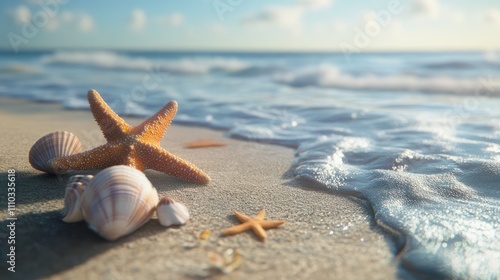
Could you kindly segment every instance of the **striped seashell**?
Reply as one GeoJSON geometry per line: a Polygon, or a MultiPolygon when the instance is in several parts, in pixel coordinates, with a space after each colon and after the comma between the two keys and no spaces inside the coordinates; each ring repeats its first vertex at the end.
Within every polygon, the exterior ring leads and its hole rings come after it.
{"type": "Polygon", "coordinates": [[[183,225],[189,220],[190,216],[187,207],[183,204],[174,200],[174,199],[168,197],[164,197],[159,201],[157,208],[157,213],[158,219],[161,225],[165,226],[178,225],[183,225]]]}
{"type": "Polygon", "coordinates": [[[69,223],[82,221],[84,220],[81,208],[82,194],[85,188],[89,183],[93,177],[92,175],[76,175],[71,177],[70,178],[68,184],[66,185],[64,201],[64,208],[62,211],[63,221],[69,223]]]}
{"type": "Polygon", "coordinates": [[[79,140],[73,133],[65,131],[58,131],[47,134],[34,143],[29,152],[29,162],[35,169],[46,172],[50,174],[59,174],[64,172],[67,170],[55,170],[50,164],[50,160],[60,157],[79,153],[83,149],[79,140]]]}
{"type": "Polygon", "coordinates": [[[83,193],[82,206],[82,213],[90,228],[104,238],[111,241],[131,233],[147,222],[151,217],[157,205],[159,200],[157,192],[150,182],[142,172],[131,167],[122,165],[107,168],[99,172],[91,181],[83,193]]]}

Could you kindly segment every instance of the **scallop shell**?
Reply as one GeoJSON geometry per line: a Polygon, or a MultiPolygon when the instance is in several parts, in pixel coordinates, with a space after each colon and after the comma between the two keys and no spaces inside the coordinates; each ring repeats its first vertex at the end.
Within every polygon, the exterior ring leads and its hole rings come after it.
{"type": "Polygon", "coordinates": [[[150,182],[142,172],[128,166],[119,165],[107,168],[98,173],[90,182],[83,194],[82,205],[82,213],[90,228],[103,237],[108,240],[114,240],[131,233],[148,221],[151,217],[157,205],[159,200],[157,192],[150,182]]]}
{"type": "Polygon", "coordinates": [[[83,149],[79,140],[73,133],[65,131],[56,131],[48,134],[39,139],[31,148],[29,152],[29,162],[35,169],[46,172],[50,174],[58,174],[63,172],[66,170],[56,170],[50,165],[50,161],[55,158],[79,153],[83,149]]]}
{"type": "Polygon", "coordinates": [[[91,175],[77,175],[70,177],[68,184],[66,185],[64,203],[64,208],[62,211],[63,221],[69,223],[82,221],[84,220],[83,215],[81,210],[82,194],[84,190],[90,181],[94,177],[91,175]]]}
{"type": "Polygon", "coordinates": [[[158,204],[157,210],[157,214],[159,222],[164,226],[179,225],[183,225],[189,220],[190,216],[187,207],[183,204],[174,200],[174,199],[168,197],[164,197],[158,204]]]}

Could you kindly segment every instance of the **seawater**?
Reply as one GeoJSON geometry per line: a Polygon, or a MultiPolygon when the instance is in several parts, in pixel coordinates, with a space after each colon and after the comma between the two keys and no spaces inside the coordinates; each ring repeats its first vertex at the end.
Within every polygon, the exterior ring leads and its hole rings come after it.
{"type": "Polygon", "coordinates": [[[398,255],[401,277],[459,278],[492,279],[500,275],[500,55],[493,53],[404,53],[353,54],[348,59],[341,53],[219,53],[76,51],[49,51],[51,52],[0,53],[0,95],[46,102],[59,102],[69,109],[87,109],[86,92],[91,88],[98,90],[115,111],[124,115],[148,116],[160,109],[168,100],[175,99],[181,105],[175,123],[199,125],[226,130],[230,137],[288,146],[296,149],[296,160],[291,168],[297,178],[312,181],[334,192],[365,199],[373,209],[375,222],[390,233],[398,255]]]}

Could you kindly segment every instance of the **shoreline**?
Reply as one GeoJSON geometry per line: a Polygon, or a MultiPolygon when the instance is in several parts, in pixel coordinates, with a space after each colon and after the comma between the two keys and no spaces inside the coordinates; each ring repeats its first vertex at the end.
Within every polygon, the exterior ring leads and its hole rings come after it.
{"type": "MultiPolygon", "coordinates": [[[[34,142],[47,133],[66,129],[79,137],[85,150],[106,143],[89,110],[64,110],[60,104],[44,103],[1,97],[0,102],[0,125],[3,130],[1,153],[2,184],[6,184],[7,170],[13,167],[16,171],[16,212],[17,222],[16,232],[18,265],[15,274],[9,275],[6,266],[1,269],[0,274],[16,278],[48,278],[52,279],[75,278],[133,279],[137,277],[171,279],[193,279],[206,278],[229,279],[237,278],[266,279],[289,278],[300,279],[395,279],[397,272],[393,246],[376,225],[369,211],[354,199],[313,187],[294,179],[289,168],[294,159],[293,149],[279,146],[226,138],[221,131],[205,128],[173,124],[167,131],[161,143],[168,151],[193,163],[212,177],[212,182],[205,186],[191,184],[152,170],[146,170],[145,174],[157,189],[160,197],[167,195],[186,204],[192,217],[185,226],[174,228],[163,228],[155,217],[137,231],[114,242],[105,241],[88,229],[85,223],[67,224],[61,221],[60,211],[63,207],[64,186],[70,175],[52,176],[41,173],[30,166],[27,158],[29,149],[34,142]],[[276,229],[267,230],[268,240],[263,244],[250,232],[225,237],[220,235],[220,230],[238,223],[231,211],[238,210],[250,216],[256,215],[262,208],[267,211],[266,219],[285,220],[286,224],[276,229]],[[241,266],[230,274],[223,274],[210,267],[207,252],[220,252],[229,248],[237,248],[243,259],[241,266]],[[201,138],[224,142],[228,146],[196,149],[185,149],[184,144],[201,138]],[[212,231],[210,238],[203,244],[196,238],[205,228],[212,231]]],[[[145,119],[124,117],[128,123],[134,125],[145,119]]],[[[7,209],[6,194],[2,193],[1,209],[7,209]]],[[[1,211],[2,227],[6,226],[6,213],[1,211]]],[[[88,171],[70,174],[95,174],[97,171],[88,171]]],[[[4,264],[6,256],[0,257],[4,264]]]]}

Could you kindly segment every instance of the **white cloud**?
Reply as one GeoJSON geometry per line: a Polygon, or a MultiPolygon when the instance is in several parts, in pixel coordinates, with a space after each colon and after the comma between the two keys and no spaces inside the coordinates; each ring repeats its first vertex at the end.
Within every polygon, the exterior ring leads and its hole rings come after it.
{"type": "MultiPolygon", "coordinates": [[[[49,20],[39,28],[41,28],[47,31],[55,31],[61,27],[76,28],[83,32],[87,32],[92,30],[94,26],[94,20],[89,14],[85,13],[80,13],[78,14],[68,10],[59,12],[53,15],[45,14],[49,20]]],[[[32,13],[28,7],[24,6],[19,6],[10,13],[12,18],[15,23],[20,25],[29,23],[32,18],[32,13]]],[[[35,1],[28,2],[32,4],[38,3],[35,1]]]]}
{"type": "Polygon", "coordinates": [[[78,24],[78,27],[80,31],[87,32],[92,30],[94,25],[93,19],[90,15],[86,14],[82,14],[80,17],[78,24]]]}
{"type": "Polygon", "coordinates": [[[177,26],[181,25],[184,21],[184,15],[178,12],[176,12],[168,16],[159,18],[158,21],[160,24],[164,24],[170,26],[177,26]]]}
{"type": "Polygon", "coordinates": [[[22,25],[23,24],[29,23],[32,17],[31,11],[25,6],[18,6],[18,7],[14,9],[12,13],[12,17],[15,23],[22,25]]]}
{"type": "Polygon", "coordinates": [[[45,28],[50,31],[53,31],[57,29],[61,26],[64,26],[72,28],[76,28],[82,32],[88,32],[92,30],[94,26],[94,22],[93,18],[89,14],[85,13],[76,14],[70,11],[65,11],[51,18],[45,28]]]}
{"type": "Polygon", "coordinates": [[[496,25],[500,25],[500,10],[494,9],[490,9],[485,13],[486,19],[489,23],[491,23],[496,25]]]}
{"type": "Polygon", "coordinates": [[[51,31],[55,31],[59,26],[59,21],[54,17],[49,17],[49,21],[48,22],[44,27],[46,30],[51,31]]]}
{"type": "Polygon", "coordinates": [[[332,3],[332,0],[299,0],[298,3],[303,5],[309,8],[314,9],[320,9],[329,7],[332,3]]]}
{"type": "Polygon", "coordinates": [[[412,13],[416,15],[424,16],[436,19],[438,17],[440,13],[440,5],[438,1],[439,0],[413,0],[412,13]]]}
{"type": "Polygon", "coordinates": [[[135,9],[132,13],[131,17],[130,26],[131,30],[136,32],[141,31],[144,27],[146,23],[146,16],[143,10],[139,9],[135,9]]]}
{"type": "Polygon", "coordinates": [[[182,24],[184,20],[184,18],[182,14],[180,13],[175,13],[170,16],[170,24],[174,26],[177,26],[182,24]]]}
{"type": "Polygon", "coordinates": [[[75,17],[73,13],[69,11],[64,11],[61,15],[61,20],[65,23],[69,23],[73,21],[75,17]]]}
{"type": "Polygon", "coordinates": [[[266,7],[263,11],[253,14],[247,16],[243,19],[243,23],[247,25],[255,25],[259,26],[266,25],[275,25],[284,28],[289,28],[295,31],[300,31],[302,26],[302,19],[304,12],[304,8],[299,6],[273,6],[271,7],[266,7]]]}
{"type": "Polygon", "coordinates": [[[249,14],[243,18],[243,24],[250,26],[275,26],[288,29],[298,33],[302,32],[303,18],[305,14],[326,8],[332,5],[333,0],[296,0],[296,4],[286,6],[282,5],[268,6],[262,10],[253,14],[249,14]]]}

